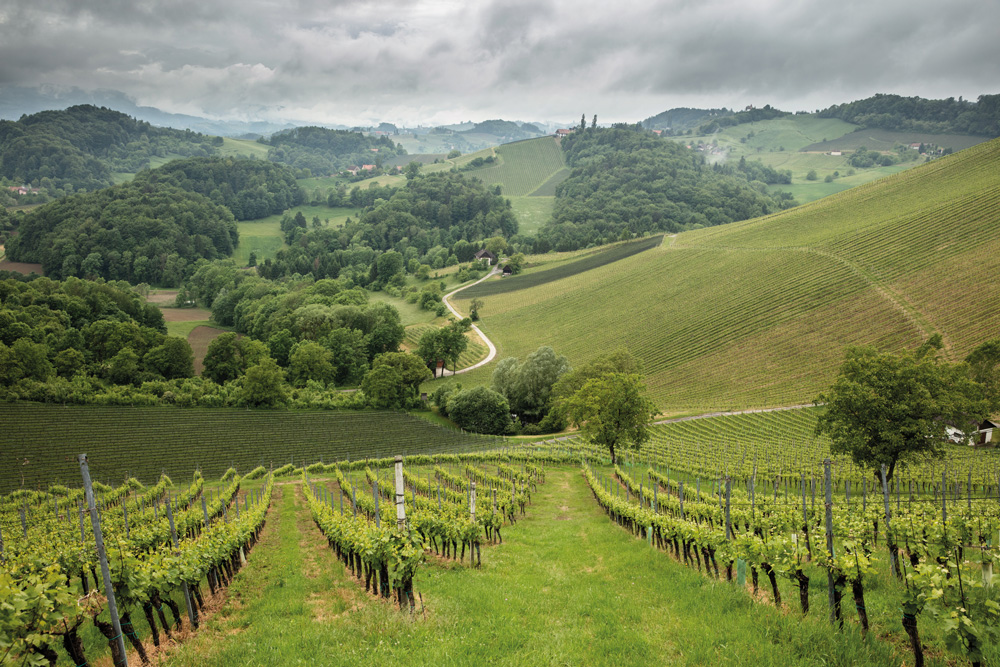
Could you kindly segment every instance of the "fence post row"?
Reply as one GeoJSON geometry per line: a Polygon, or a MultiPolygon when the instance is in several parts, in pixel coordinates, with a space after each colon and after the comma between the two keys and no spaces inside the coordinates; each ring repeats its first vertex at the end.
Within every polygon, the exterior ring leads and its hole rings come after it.
{"type": "MultiPolygon", "coordinates": [[[[108,609],[120,653],[123,658],[123,664],[127,666],[127,656],[112,582],[99,519],[92,486],[86,454],[80,454],[78,458],[83,479],[87,504],[90,515],[104,583],[105,596],[108,602],[108,609]]],[[[82,513],[81,515],[81,530],[82,528],[82,513]]]]}

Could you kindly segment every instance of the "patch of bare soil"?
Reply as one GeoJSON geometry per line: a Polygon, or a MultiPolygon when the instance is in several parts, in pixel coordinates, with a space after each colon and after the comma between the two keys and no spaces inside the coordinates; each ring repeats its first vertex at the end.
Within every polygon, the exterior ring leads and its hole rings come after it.
{"type": "Polygon", "coordinates": [[[177,290],[165,290],[154,293],[147,294],[147,302],[157,305],[171,305],[175,303],[178,292],[177,290]]]}
{"type": "Polygon", "coordinates": [[[213,327],[201,325],[194,328],[188,336],[188,341],[191,346],[194,356],[194,369],[196,374],[200,375],[204,369],[203,361],[210,343],[217,337],[226,331],[213,327]]]}
{"type": "Polygon", "coordinates": [[[42,264],[38,263],[13,262],[5,259],[0,262],[0,271],[10,271],[20,273],[26,275],[33,273],[41,276],[45,275],[42,264]]]}
{"type": "Polygon", "coordinates": [[[161,311],[163,315],[165,322],[177,322],[208,321],[211,319],[211,311],[203,308],[166,308],[161,306],[161,311]]]}

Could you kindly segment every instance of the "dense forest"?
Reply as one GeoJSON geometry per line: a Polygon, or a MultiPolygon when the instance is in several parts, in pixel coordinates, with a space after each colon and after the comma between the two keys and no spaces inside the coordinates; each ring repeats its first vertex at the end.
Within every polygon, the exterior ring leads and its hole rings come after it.
{"type": "Polygon", "coordinates": [[[56,395],[71,401],[70,395],[76,393],[82,400],[90,391],[113,384],[136,384],[147,381],[190,377],[193,373],[193,355],[187,340],[167,336],[162,314],[158,308],[148,303],[126,283],[100,283],[72,278],[64,282],[43,278],[29,279],[0,272],[0,397],[34,399],[50,390],[45,385],[52,385],[56,395]]]}
{"type": "Polygon", "coordinates": [[[265,161],[214,157],[210,158],[192,158],[173,161],[159,168],[138,175],[137,180],[154,185],[169,184],[186,191],[205,195],[214,202],[228,208],[237,220],[252,220],[280,213],[303,202],[304,194],[295,179],[295,175],[290,168],[265,161]]]}
{"type": "Polygon", "coordinates": [[[113,172],[135,173],[149,166],[153,157],[209,155],[221,144],[221,138],[168,128],[159,128],[110,109],[82,104],[61,111],[45,111],[23,117],[17,121],[0,121],[0,177],[17,185],[27,184],[47,190],[53,196],[81,191],[92,191],[113,184],[113,172]]]}
{"type": "Polygon", "coordinates": [[[1000,136],[1000,94],[980,95],[977,102],[951,98],[936,100],[887,94],[878,94],[870,98],[833,106],[816,113],[821,117],[837,118],[866,127],[932,133],[947,133],[968,134],[992,137],[1000,136]]]}
{"type": "Polygon", "coordinates": [[[454,263],[469,261],[487,238],[497,236],[509,239],[517,233],[518,223],[509,201],[477,180],[452,171],[410,177],[402,188],[376,186],[366,189],[355,188],[348,197],[352,205],[366,207],[357,220],[349,220],[342,228],[308,228],[304,217],[286,219],[282,226],[289,247],[279,251],[275,259],[257,267],[262,276],[273,278],[295,274],[311,273],[317,278],[349,277],[352,283],[363,286],[371,284],[383,285],[389,276],[380,273],[376,255],[392,250],[401,255],[405,266],[412,261],[441,269],[454,254],[454,263]]]}
{"type": "Polygon", "coordinates": [[[319,344],[331,354],[332,371],[319,377],[307,368],[295,367],[292,382],[321,379],[325,384],[357,386],[378,354],[397,351],[404,335],[399,314],[394,307],[382,302],[369,303],[369,293],[360,287],[348,288],[346,281],[301,279],[277,281],[268,280],[240,270],[231,262],[205,263],[185,284],[192,297],[211,308],[213,320],[266,344],[270,355],[284,368],[289,368],[297,345],[305,341],[319,344]]]}
{"type": "Polygon", "coordinates": [[[314,282],[311,278],[276,283],[242,272],[231,262],[203,263],[191,281],[191,289],[212,296],[213,317],[248,335],[228,331],[209,344],[201,377],[194,376],[192,349],[185,339],[164,335],[164,321],[159,308],[146,303],[140,292],[123,282],[90,281],[74,278],[61,281],[0,272],[0,400],[82,404],[324,408],[409,407],[419,402],[418,386],[432,375],[421,358],[397,351],[404,334],[398,312],[386,303],[368,303],[368,292],[331,280],[314,282]],[[337,386],[361,384],[362,392],[337,392],[337,386]]]}
{"type": "Polygon", "coordinates": [[[744,162],[734,168],[721,165],[708,165],[702,155],[692,152],[677,142],[661,138],[638,125],[617,125],[611,128],[596,128],[574,133],[561,142],[571,176],[558,187],[553,220],[541,228],[535,247],[536,252],[571,250],[661,231],[676,232],[688,228],[721,224],[768,214],[795,204],[793,200],[768,195],[766,184],[787,182],[787,174],[754,162],[744,162]]]}
{"type": "Polygon", "coordinates": [[[258,140],[261,144],[269,145],[268,156],[269,161],[283,163],[298,169],[307,169],[314,175],[330,175],[352,166],[367,164],[381,165],[384,161],[397,155],[405,155],[405,150],[393,142],[388,136],[370,137],[357,132],[309,126],[286,130],[258,140]]]}
{"type": "Polygon", "coordinates": [[[25,215],[19,226],[19,234],[7,243],[7,255],[14,261],[41,263],[47,275],[55,279],[73,276],[155,284],[176,285],[191,272],[195,260],[228,257],[239,241],[236,222],[231,212],[203,195],[185,191],[173,185],[148,183],[141,177],[131,182],[94,192],[69,196],[42,206],[25,215]]]}

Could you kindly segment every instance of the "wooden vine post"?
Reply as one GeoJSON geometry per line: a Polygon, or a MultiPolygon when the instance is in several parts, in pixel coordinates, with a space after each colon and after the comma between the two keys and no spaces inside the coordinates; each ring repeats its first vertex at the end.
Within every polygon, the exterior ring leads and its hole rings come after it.
{"type": "Polygon", "coordinates": [[[470,511],[471,521],[475,524],[476,518],[476,482],[472,480],[470,488],[470,511]]]}
{"type": "Polygon", "coordinates": [[[85,494],[88,510],[90,515],[103,578],[105,595],[108,602],[108,610],[116,636],[112,641],[116,641],[122,664],[127,665],[127,655],[111,577],[100,524],[100,519],[97,511],[87,458],[87,454],[80,454],[79,459],[85,490],[85,494]]]}
{"type": "MultiPolygon", "coordinates": [[[[186,607],[191,624],[193,628],[198,628],[198,621],[196,613],[192,605],[190,591],[187,583],[183,581],[182,588],[184,595],[186,607]]],[[[170,527],[173,546],[176,550],[178,546],[177,535],[171,505],[168,499],[166,504],[168,519],[170,527]]]]}
{"type": "Polygon", "coordinates": [[[404,531],[406,519],[405,510],[405,499],[403,469],[403,460],[401,455],[395,456],[395,501],[397,513],[397,530],[404,531]]]}
{"type": "MultiPolygon", "coordinates": [[[[834,552],[832,523],[833,517],[833,510],[831,480],[831,462],[828,457],[824,462],[825,490],[825,521],[827,556],[832,562],[834,552]]],[[[836,596],[834,571],[832,566],[827,566],[828,580],[828,596],[830,611],[830,621],[832,625],[836,622],[836,596]]]]}
{"type": "Polygon", "coordinates": [[[885,517],[886,537],[890,554],[890,570],[892,574],[898,578],[902,578],[899,567],[897,550],[892,533],[890,523],[891,516],[889,492],[886,475],[886,466],[883,464],[881,468],[881,476],[883,488],[885,517]]]}

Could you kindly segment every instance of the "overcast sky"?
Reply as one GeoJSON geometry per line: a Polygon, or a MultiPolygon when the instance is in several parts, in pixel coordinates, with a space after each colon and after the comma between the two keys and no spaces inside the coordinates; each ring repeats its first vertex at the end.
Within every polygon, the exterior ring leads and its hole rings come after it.
{"type": "Polygon", "coordinates": [[[214,118],[356,124],[381,120],[403,124],[436,124],[493,118],[568,121],[597,114],[600,122],[639,120],[672,107],[737,107],[770,104],[786,110],[811,110],[884,92],[935,98],[1000,93],[1000,3],[993,0],[650,0],[643,2],[560,0],[4,0],[0,6],[0,85],[50,85],[121,90],[143,105],[214,118]]]}

